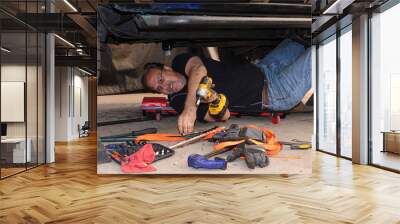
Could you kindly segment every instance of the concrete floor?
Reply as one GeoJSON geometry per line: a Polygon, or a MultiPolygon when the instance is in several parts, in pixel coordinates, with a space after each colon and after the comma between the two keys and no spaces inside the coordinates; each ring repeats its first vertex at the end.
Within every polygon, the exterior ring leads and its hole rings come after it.
{"type": "MultiPolygon", "coordinates": [[[[314,151],[310,150],[305,151],[291,150],[286,147],[277,155],[270,158],[270,165],[264,168],[248,169],[244,161],[238,160],[228,164],[228,170],[216,170],[194,169],[187,166],[187,156],[194,153],[201,154],[206,154],[212,150],[212,143],[203,141],[177,149],[175,155],[171,157],[157,162],[153,164],[157,169],[153,174],[282,174],[311,173],[311,162],[314,151]]],[[[311,141],[311,137],[313,128],[313,113],[294,113],[289,115],[276,126],[271,123],[270,118],[260,117],[249,117],[245,116],[240,118],[234,117],[227,122],[223,123],[200,123],[196,124],[195,130],[199,131],[207,129],[216,125],[228,127],[230,124],[235,123],[240,125],[255,124],[259,126],[268,128],[277,134],[278,138],[283,141],[294,139],[294,138],[302,140],[311,141]]],[[[100,96],[98,102],[99,120],[106,121],[111,119],[116,120],[120,118],[126,118],[130,111],[137,115],[141,113],[139,106],[143,95],[141,94],[131,94],[120,96],[100,96]]],[[[134,130],[138,130],[151,127],[156,127],[159,133],[177,133],[176,124],[177,117],[164,117],[160,122],[154,121],[136,122],[104,126],[98,128],[98,136],[103,136],[124,133],[134,130]]],[[[118,174],[122,173],[119,166],[114,162],[99,165],[97,170],[99,174],[118,174]]],[[[164,142],[163,145],[172,145],[177,142],[164,142]]],[[[225,155],[220,155],[220,157],[225,157],[225,155]]]]}
{"type": "Polygon", "coordinates": [[[98,96],[97,101],[98,105],[97,112],[98,118],[98,122],[112,121],[119,120],[126,120],[141,117],[143,112],[140,109],[141,102],[143,97],[151,97],[164,96],[159,94],[125,94],[123,95],[116,95],[98,96]]]}

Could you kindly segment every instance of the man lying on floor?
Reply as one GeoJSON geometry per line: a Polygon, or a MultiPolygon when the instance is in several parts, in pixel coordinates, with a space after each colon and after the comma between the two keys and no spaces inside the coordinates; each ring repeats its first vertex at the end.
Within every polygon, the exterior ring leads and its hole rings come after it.
{"type": "Polygon", "coordinates": [[[187,134],[193,132],[194,125],[196,120],[210,122],[227,120],[230,116],[229,110],[254,112],[266,109],[273,111],[288,111],[297,105],[311,88],[311,50],[292,40],[286,39],[267,55],[255,64],[248,63],[244,64],[232,64],[201,57],[186,53],[175,56],[171,67],[158,63],[148,63],[145,67],[145,72],[142,80],[144,87],[156,92],[168,95],[170,105],[180,114],[178,120],[178,129],[181,134],[187,134]],[[204,75],[212,78],[215,92],[225,94],[229,103],[228,108],[223,115],[217,118],[210,115],[207,103],[196,105],[196,91],[204,75]]]}

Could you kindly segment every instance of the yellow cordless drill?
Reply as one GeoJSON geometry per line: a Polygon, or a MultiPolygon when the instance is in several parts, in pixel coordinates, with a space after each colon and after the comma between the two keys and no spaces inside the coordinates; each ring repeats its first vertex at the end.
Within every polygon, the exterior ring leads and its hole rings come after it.
{"type": "Polygon", "coordinates": [[[214,86],[212,83],[212,78],[205,75],[202,79],[196,92],[196,100],[197,98],[196,105],[198,106],[202,100],[206,102],[209,102],[211,98],[215,96],[215,100],[209,103],[209,107],[208,111],[211,117],[216,118],[214,119],[220,120],[224,115],[227,109],[228,105],[228,101],[225,95],[216,93],[212,88],[214,86]]]}

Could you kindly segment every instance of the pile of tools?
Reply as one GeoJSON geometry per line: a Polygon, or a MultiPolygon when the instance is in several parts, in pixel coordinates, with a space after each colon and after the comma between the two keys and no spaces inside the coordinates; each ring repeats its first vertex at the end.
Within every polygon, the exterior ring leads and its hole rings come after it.
{"type": "Polygon", "coordinates": [[[113,161],[119,164],[123,172],[128,173],[148,172],[157,170],[152,164],[153,163],[173,156],[178,148],[204,140],[214,143],[214,150],[204,155],[194,154],[188,156],[187,161],[188,166],[197,169],[216,169],[225,170],[228,166],[227,164],[240,158],[244,160],[249,169],[262,168],[269,165],[269,157],[278,154],[283,145],[288,145],[293,150],[305,150],[311,148],[311,143],[297,140],[293,140],[290,142],[279,142],[274,133],[267,129],[250,125],[241,127],[236,124],[232,124],[229,128],[221,127],[214,127],[210,129],[183,136],[175,134],[163,134],[157,133],[157,129],[151,128],[118,135],[100,137],[99,142],[98,163],[104,163],[113,161]],[[152,141],[180,141],[176,144],[168,147],[158,143],[149,143],[152,141]],[[214,157],[226,153],[226,158],[214,157]]]}
{"type": "Polygon", "coordinates": [[[123,134],[99,137],[98,163],[106,163],[114,161],[120,165],[123,172],[128,173],[134,173],[154,171],[155,167],[149,165],[155,162],[173,156],[175,152],[174,149],[182,147],[210,137],[224,128],[216,127],[200,132],[198,132],[184,136],[172,134],[158,134],[156,128],[150,128],[138,131],[133,131],[129,133],[123,134]],[[147,143],[150,141],[181,141],[178,143],[169,147],[156,143],[147,143]]]}

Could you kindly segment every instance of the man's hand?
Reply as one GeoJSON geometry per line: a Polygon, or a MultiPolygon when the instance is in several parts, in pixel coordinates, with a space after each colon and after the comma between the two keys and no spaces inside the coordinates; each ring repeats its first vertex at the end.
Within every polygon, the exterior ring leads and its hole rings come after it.
{"type": "Polygon", "coordinates": [[[179,132],[183,135],[189,134],[193,132],[194,124],[196,120],[196,114],[197,108],[195,107],[187,107],[189,108],[185,108],[178,118],[178,128],[179,132]]]}

